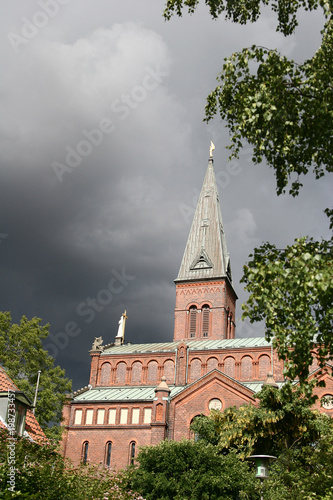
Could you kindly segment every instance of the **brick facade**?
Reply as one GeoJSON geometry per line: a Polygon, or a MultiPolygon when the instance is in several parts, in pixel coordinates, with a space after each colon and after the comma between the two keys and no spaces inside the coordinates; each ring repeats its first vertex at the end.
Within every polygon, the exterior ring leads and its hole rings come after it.
{"type": "Polygon", "coordinates": [[[190,311],[191,307],[196,307],[198,314],[197,322],[198,322],[195,338],[208,338],[203,329],[203,310],[207,305],[209,309],[209,338],[220,339],[235,338],[235,310],[236,296],[227,279],[219,281],[215,281],[187,283],[176,283],[175,329],[174,332],[174,341],[191,338],[190,325],[190,311]]]}
{"type": "MultiPolygon", "coordinates": [[[[141,446],[156,444],[167,438],[177,440],[191,437],[190,425],[194,417],[201,414],[208,415],[211,408],[224,409],[234,405],[255,404],[255,393],[260,390],[269,373],[273,372],[275,382],[283,384],[283,365],[270,345],[263,338],[237,339],[235,333],[235,306],[237,297],[232,285],[230,262],[227,251],[214,174],[212,159],[210,159],[205,179],[176,284],[175,326],[173,342],[158,344],[125,344],[122,338],[117,338],[115,343],[104,346],[98,342],[93,344],[89,385],[72,396],[64,407],[63,414],[65,429],[62,445],[62,453],[76,464],[82,460],[88,460],[94,463],[102,463],[116,469],[126,467],[134,458],[141,446]]],[[[317,389],[318,396],[333,395],[333,379],[326,373],[321,373],[314,362],[314,376],[325,378],[326,387],[317,389]]],[[[321,407],[320,398],[316,408],[328,414],[333,415],[333,405],[327,404],[321,407]]]]}

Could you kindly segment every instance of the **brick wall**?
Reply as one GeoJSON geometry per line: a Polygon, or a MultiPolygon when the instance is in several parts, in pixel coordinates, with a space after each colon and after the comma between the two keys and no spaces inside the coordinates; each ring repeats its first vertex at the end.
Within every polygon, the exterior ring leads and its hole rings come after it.
{"type": "Polygon", "coordinates": [[[89,442],[88,455],[88,459],[93,463],[97,464],[101,463],[105,464],[106,456],[106,446],[108,442],[112,442],[111,461],[110,466],[117,469],[128,466],[130,459],[130,444],[135,441],[137,454],[138,446],[151,445],[151,420],[145,424],[145,410],[149,410],[152,417],[153,413],[153,402],[123,402],[116,404],[111,404],[78,402],[71,405],[71,410],[69,420],[67,423],[67,432],[63,441],[62,446],[63,453],[77,465],[82,459],[83,447],[84,442],[89,442]],[[103,423],[98,424],[98,410],[105,410],[103,423]],[[115,411],[115,424],[109,424],[109,411],[115,411]],[[75,424],[75,415],[77,411],[82,412],[81,423],[75,424]],[[86,423],[86,419],[92,410],[92,424],[86,423]],[[140,417],[137,422],[138,412],[140,417]],[[127,413],[127,419],[123,418],[127,413]]]}
{"type": "Polygon", "coordinates": [[[210,329],[208,339],[234,338],[235,330],[235,307],[236,297],[227,280],[218,281],[176,284],[175,328],[174,331],[174,341],[179,341],[185,338],[190,338],[189,324],[190,318],[189,310],[191,306],[196,306],[198,311],[196,339],[203,338],[202,323],[202,307],[207,304],[210,308],[210,329]],[[228,328],[228,315],[230,320],[230,324],[228,328]]]}
{"type": "MultiPolygon", "coordinates": [[[[153,353],[129,354],[125,356],[109,355],[96,356],[95,351],[92,359],[95,369],[90,378],[90,384],[94,386],[127,386],[155,385],[161,381],[163,374],[169,385],[183,385],[191,381],[196,380],[210,371],[216,368],[232,377],[242,381],[264,381],[271,370],[271,348],[269,347],[247,349],[247,348],[193,351],[188,349],[186,342],[179,342],[177,351],[162,353],[153,353]]],[[[274,375],[277,381],[283,381],[283,364],[274,353],[274,375]]]]}

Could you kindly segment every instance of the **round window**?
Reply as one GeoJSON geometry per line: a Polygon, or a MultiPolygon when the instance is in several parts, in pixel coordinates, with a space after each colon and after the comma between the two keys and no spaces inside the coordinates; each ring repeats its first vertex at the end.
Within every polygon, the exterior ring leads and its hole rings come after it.
{"type": "Polygon", "coordinates": [[[324,409],[329,410],[333,409],[333,395],[331,394],[326,394],[322,397],[321,401],[321,405],[324,409]]]}
{"type": "Polygon", "coordinates": [[[209,410],[215,409],[216,410],[221,410],[222,408],[222,403],[220,399],[216,398],[215,398],[210,401],[208,406],[209,408],[209,410]]]}

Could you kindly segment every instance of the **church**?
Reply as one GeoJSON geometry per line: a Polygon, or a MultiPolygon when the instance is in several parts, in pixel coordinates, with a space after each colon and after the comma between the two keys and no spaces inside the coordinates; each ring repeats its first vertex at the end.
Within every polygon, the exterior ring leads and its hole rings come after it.
{"type": "MultiPolygon", "coordinates": [[[[279,386],[284,383],[283,366],[272,346],[262,337],[236,338],[235,312],[237,296],[233,285],[231,268],[214,170],[212,145],[206,173],[176,282],[175,320],[173,341],[165,343],[135,344],[126,342],[124,337],[126,317],[126,310],[119,322],[118,332],[113,343],[104,345],[101,337],[95,339],[90,351],[91,365],[89,384],[69,397],[63,411],[64,436],[62,442],[62,453],[76,464],[81,461],[102,464],[117,470],[133,462],[141,446],[157,444],[165,439],[178,440],[191,438],[190,426],[194,418],[201,414],[208,415],[212,408],[222,410],[233,405],[255,404],[255,395],[268,380],[279,386]]],[[[333,380],[328,374],[322,372],[314,363],[312,375],[326,380],[326,388],[318,388],[319,399],[316,407],[329,415],[333,415],[333,405],[325,402],[320,406],[320,397],[333,395],[333,380]]]]}

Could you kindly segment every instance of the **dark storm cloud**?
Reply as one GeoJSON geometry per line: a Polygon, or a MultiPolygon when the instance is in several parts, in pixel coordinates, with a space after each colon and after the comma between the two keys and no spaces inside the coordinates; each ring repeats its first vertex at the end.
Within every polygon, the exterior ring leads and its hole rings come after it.
{"type": "MultiPolygon", "coordinates": [[[[49,343],[57,361],[74,381],[74,389],[87,384],[89,373],[89,350],[94,337],[102,335],[106,344],[115,338],[120,313],[127,309],[126,339],[135,343],[172,340],[175,296],[173,281],[176,277],[207,164],[210,138],[215,142],[215,167],[235,285],[239,298],[238,319],[245,296],[239,284],[243,265],[254,246],[267,239],[282,246],[292,242],[294,237],[310,233],[316,237],[325,236],[327,225],[321,210],[329,205],[331,186],[326,179],[319,182],[307,181],[298,200],[274,197],[275,184],[272,172],[264,166],[251,167],[251,151],[246,147],[239,160],[227,163],[228,133],[218,119],[208,125],[202,123],[206,95],[214,87],[216,73],[221,69],[224,57],[236,50],[254,43],[275,47],[298,60],[309,57],[319,41],[320,17],[315,14],[303,18],[304,29],[288,40],[275,33],[273,19],[266,14],[256,26],[240,27],[220,20],[212,22],[203,7],[193,16],[164,23],[162,18],[163,2],[148,3],[128,0],[124,2],[69,2],[32,37],[14,50],[7,33],[22,33],[22,17],[31,21],[41,8],[39,2],[17,2],[2,2],[0,8],[7,14],[0,17],[2,78],[0,84],[0,139],[1,153],[0,214],[1,301],[3,310],[11,310],[16,322],[23,315],[40,317],[51,324],[49,343]],[[310,24],[313,41],[308,35],[310,24]]],[[[243,336],[260,335],[263,328],[244,326],[238,320],[238,334],[243,336]]]]}

